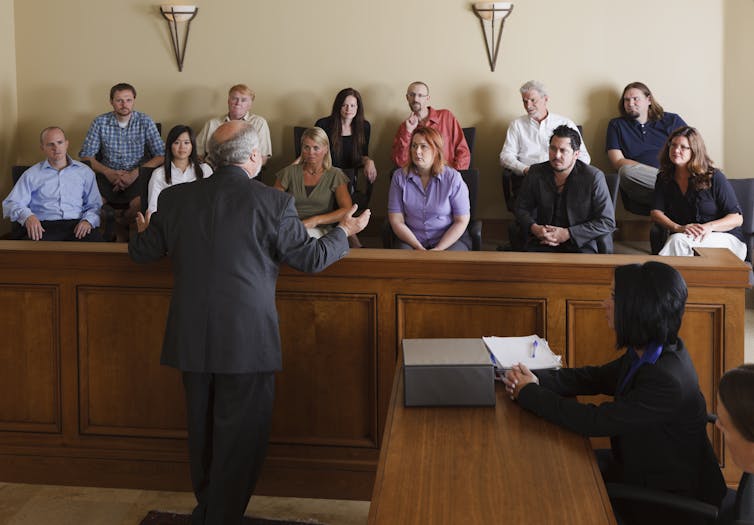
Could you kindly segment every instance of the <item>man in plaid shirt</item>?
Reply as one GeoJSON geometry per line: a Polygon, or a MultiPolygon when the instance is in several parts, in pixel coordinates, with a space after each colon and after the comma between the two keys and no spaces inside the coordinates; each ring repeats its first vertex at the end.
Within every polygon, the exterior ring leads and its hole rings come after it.
{"type": "Polygon", "coordinates": [[[114,111],[100,115],[94,119],[89,129],[79,154],[80,159],[89,161],[97,176],[97,181],[104,203],[128,203],[128,208],[119,219],[120,224],[130,224],[134,219],[141,206],[141,187],[144,182],[139,179],[139,166],[156,167],[164,163],[164,144],[153,120],[145,114],[133,110],[136,94],[135,88],[131,84],[119,83],[110,89],[110,102],[114,111]]]}

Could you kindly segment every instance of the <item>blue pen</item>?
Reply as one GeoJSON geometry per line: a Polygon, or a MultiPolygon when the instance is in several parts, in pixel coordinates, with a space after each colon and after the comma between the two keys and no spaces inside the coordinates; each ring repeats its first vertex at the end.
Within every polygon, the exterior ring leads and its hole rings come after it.
{"type": "Polygon", "coordinates": [[[536,356],[536,352],[538,345],[538,340],[535,339],[532,344],[532,347],[531,358],[535,358],[536,356]]]}

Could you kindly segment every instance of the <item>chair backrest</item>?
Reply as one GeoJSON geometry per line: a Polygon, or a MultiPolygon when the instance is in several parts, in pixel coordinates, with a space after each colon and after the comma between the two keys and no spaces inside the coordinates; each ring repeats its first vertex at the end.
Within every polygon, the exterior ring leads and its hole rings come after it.
{"type": "MultiPolygon", "coordinates": [[[[15,165],[11,167],[11,172],[13,187],[17,183],[21,176],[30,166],[26,165],[15,165]]],[[[25,234],[24,227],[17,222],[13,220],[11,228],[10,239],[18,239],[22,238],[25,234]]]]}
{"type": "Polygon", "coordinates": [[[620,178],[618,173],[607,173],[605,175],[606,181],[613,205],[615,211],[619,193],[619,186],[620,178]]]}
{"type": "Polygon", "coordinates": [[[747,255],[746,260],[750,262],[754,251],[754,178],[747,179],[728,179],[735,193],[742,211],[743,220],[742,229],[747,247],[747,255]]]}
{"type": "Polygon", "coordinates": [[[139,169],[139,175],[140,183],[142,184],[141,189],[141,212],[145,214],[148,206],[149,198],[148,192],[149,190],[149,183],[151,179],[155,167],[150,167],[140,166],[139,169]]]}
{"type": "Polygon", "coordinates": [[[468,146],[470,153],[473,154],[474,145],[475,141],[476,127],[465,127],[467,128],[462,128],[464,136],[468,146]]]}
{"type": "Polygon", "coordinates": [[[11,169],[12,181],[14,186],[16,184],[21,176],[30,166],[26,165],[14,165],[11,169]]]}
{"type": "Polygon", "coordinates": [[[460,173],[469,190],[470,210],[471,219],[475,219],[475,213],[477,201],[479,182],[480,175],[478,169],[474,168],[471,168],[466,170],[461,170],[460,173]]]}
{"type": "Polygon", "coordinates": [[[301,142],[302,136],[307,127],[299,126],[294,126],[293,130],[294,150],[297,159],[301,154],[301,142]]]}

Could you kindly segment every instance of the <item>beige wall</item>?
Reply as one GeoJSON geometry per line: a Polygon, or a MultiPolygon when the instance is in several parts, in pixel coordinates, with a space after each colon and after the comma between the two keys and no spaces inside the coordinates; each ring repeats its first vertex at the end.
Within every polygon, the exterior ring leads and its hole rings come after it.
{"type": "Polygon", "coordinates": [[[747,0],[731,0],[725,2],[724,33],[725,58],[724,65],[724,152],[726,175],[733,178],[754,178],[754,164],[752,160],[752,117],[754,113],[754,63],[751,58],[754,54],[754,33],[752,29],[754,20],[754,2],[747,0]]]}
{"type": "MultiPolygon", "coordinates": [[[[17,112],[16,65],[16,48],[14,38],[14,12],[12,0],[0,0],[0,169],[3,173],[0,177],[0,194],[2,199],[10,191],[11,183],[9,172],[9,168],[15,161],[16,138],[18,117],[17,112]]],[[[7,221],[1,221],[0,226],[0,233],[4,233],[10,229],[7,221]]]]}
{"type": "MultiPolygon", "coordinates": [[[[57,2],[46,0],[15,1],[16,56],[18,84],[18,161],[31,162],[37,158],[36,135],[41,128],[54,123],[66,127],[75,154],[93,116],[108,110],[107,89],[118,80],[134,83],[139,91],[136,107],[162,122],[165,130],[180,121],[199,128],[208,117],[224,112],[226,87],[235,82],[247,82],[258,92],[254,110],[269,119],[274,149],[268,172],[274,172],[292,159],[291,126],[310,123],[327,112],[338,89],[349,85],[361,90],[373,129],[372,154],[382,172],[373,202],[376,215],[384,216],[390,146],[395,129],[408,112],[403,96],[408,82],[417,78],[429,82],[434,106],[451,108],[463,125],[479,128],[473,163],[482,170],[481,218],[505,217],[497,158],[508,122],[522,113],[517,87],[532,77],[547,83],[551,91],[550,108],[581,123],[595,164],[605,168],[604,131],[622,87],[631,80],[645,80],[668,111],[677,112],[703,132],[714,160],[723,166],[729,157],[737,162],[736,152],[723,149],[725,81],[732,82],[738,73],[723,74],[724,20],[740,33],[746,32],[751,16],[731,21],[721,2],[694,0],[635,0],[629,4],[592,0],[556,3],[549,0],[517,1],[505,29],[496,72],[489,72],[479,24],[467,0],[319,0],[315,2],[215,0],[203,3],[193,24],[183,74],[177,71],[169,44],[166,25],[157,12],[157,3],[140,0],[57,2]]],[[[3,132],[13,134],[15,120],[3,120],[3,132]]],[[[3,12],[12,12],[9,0],[2,0],[3,12]]]]}

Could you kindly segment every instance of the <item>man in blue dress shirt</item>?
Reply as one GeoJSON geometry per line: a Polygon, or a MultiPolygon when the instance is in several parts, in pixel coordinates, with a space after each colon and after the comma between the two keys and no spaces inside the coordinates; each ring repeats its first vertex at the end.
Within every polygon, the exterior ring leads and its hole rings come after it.
{"type": "Polygon", "coordinates": [[[40,133],[40,147],[47,158],[31,167],[23,173],[9,195],[2,203],[3,215],[24,226],[26,230],[25,238],[33,240],[52,240],[59,241],[70,240],[101,241],[102,237],[96,228],[100,223],[99,215],[102,202],[92,170],[80,162],[73,160],[67,153],[69,143],[60,127],[47,127],[40,133]]]}
{"type": "Polygon", "coordinates": [[[659,154],[672,131],[687,124],[679,115],[664,111],[647,86],[640,82],[632,82],[625,87],[618,104],[621,116],[610,121],[607,128],[606,139],[606,149],[609,160],[620,176],[620,186],[626,208],[633,212],[648,215],[653,206],[654,188],[659,166],[659,154]],[[626,205],[626,198],[631,202],[626,205]]]}

